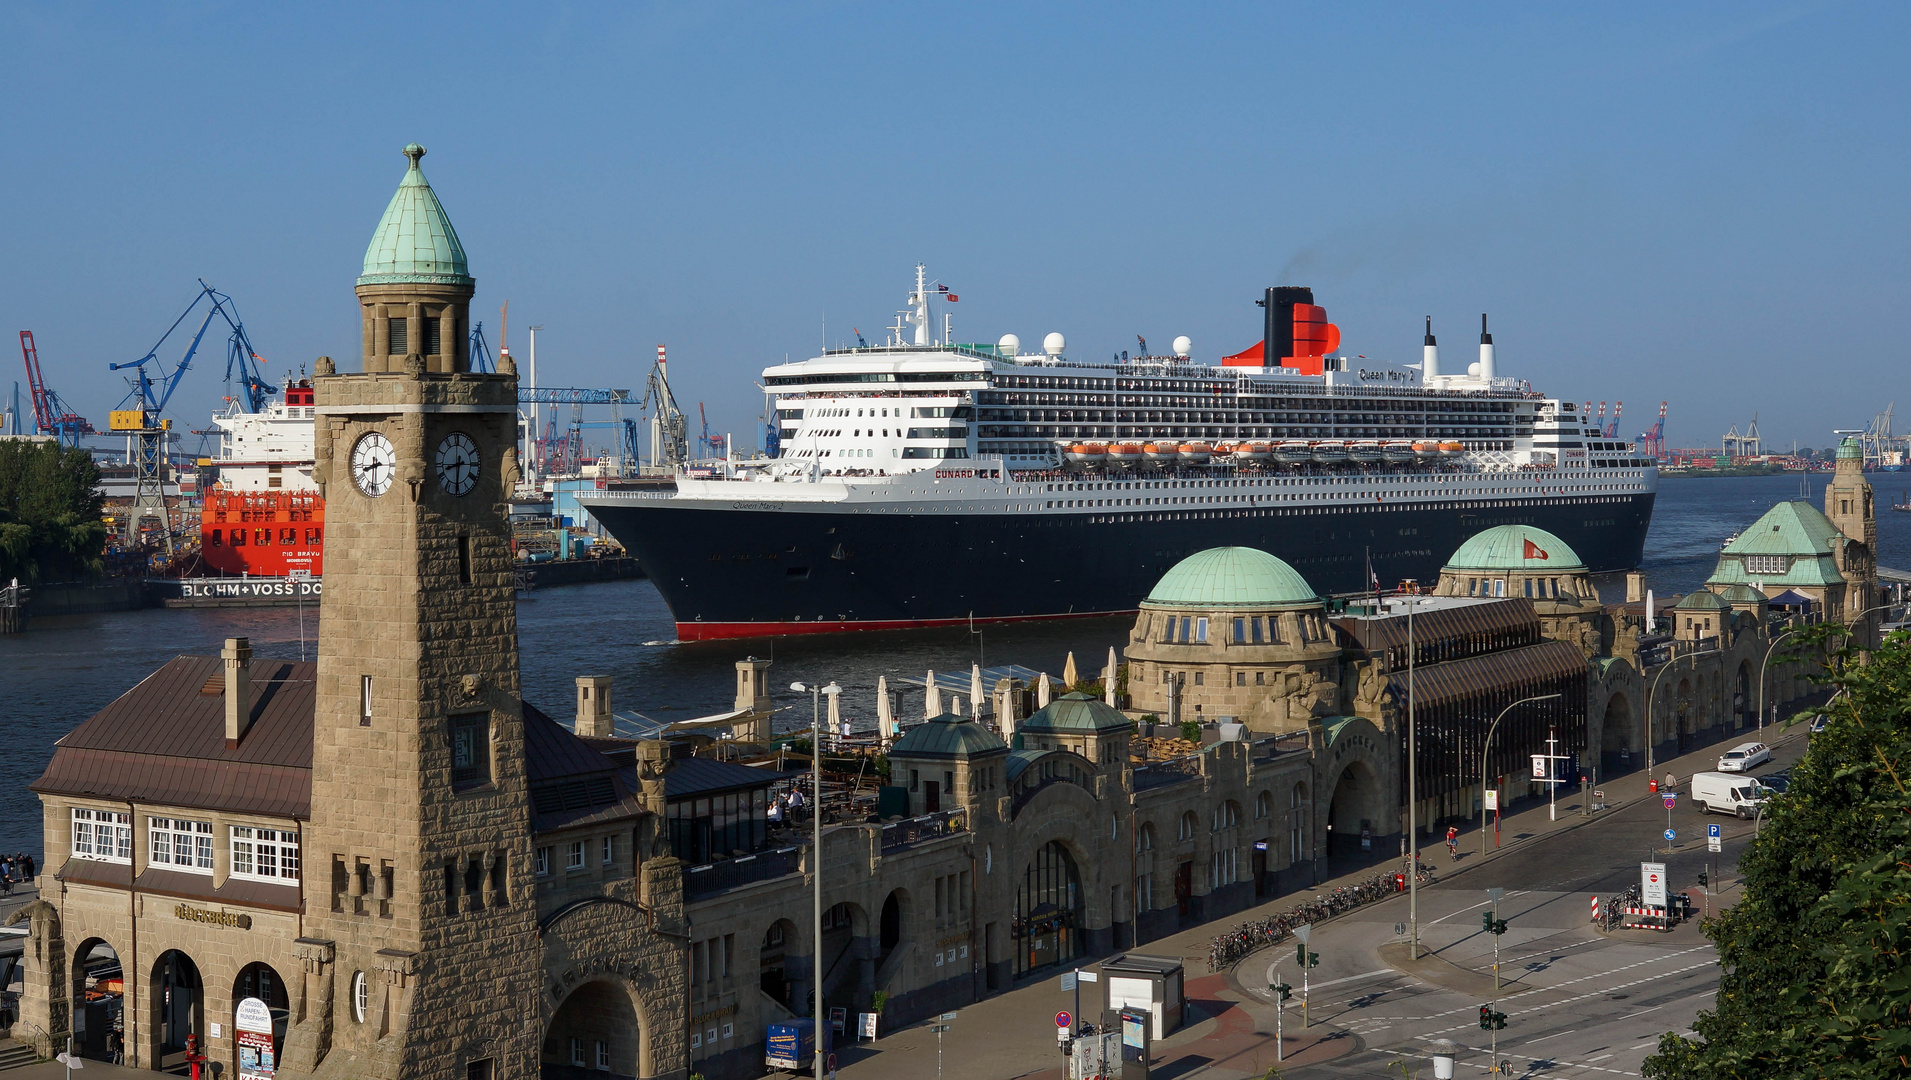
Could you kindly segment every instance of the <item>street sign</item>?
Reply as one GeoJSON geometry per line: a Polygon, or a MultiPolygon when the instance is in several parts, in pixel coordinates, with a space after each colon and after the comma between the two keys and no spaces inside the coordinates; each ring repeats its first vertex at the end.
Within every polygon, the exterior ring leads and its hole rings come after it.
{"type": "Polygon", "coordinates": [[[1060,990],[1063,992],[1069,992],[1077,989],[1077,972],[1070,971],[1063,973],[1060,977],[1060,990]]]}
{"type": "Polygon", "coordinates": [[[1532,768],[1532,778],[1538,780],[1544,780],[1549,778],[1549,772],[1546,755],[1536,754],[1531,756],[1532,768]]]}
{"type": "Polygon", "coordinates": [[[1676,795],[1667,794],[1663,800],[1664,809],[1671,810],[1676,808],[1676,795]]]}
{"type": "Polygon", "coordinates": [[[1498,811],[1498,800],[1499,792],[1495,789],[1488,789],[1484,792],[1485,796],[1484,809],[1498,811]]]}
{"type": "Polygon", "coordinates": [[[1668,841],[1672,841],[1676,839],[1676,830],[1668,828],[1664,833],[1664,838],[1668,841]]]}
{"type": "Polygon", "coordinates": [[[874,1041],[877,1037],[878,1014],[871,1012],[861,1012],[859,1016],[861,1038],[874,1041]]]}
{"type": "Polygon", "coordinates": [[[958,1013],[951,1011],[939,1015],[938,1019],[943,1022],[950,1022],[956,1020],[958,1013]]]}
{"type": "Polygon", "coordinates": [[[1722,852],[1722,839],[1717,836],[1710,836],[1707,841],[1708,851],[1712,853],[1718,853],[1722,852]]]}
{"type": "Polygon", "coordinates": [[[1641,864],[1642,882],[1642,902],[1646,907],[1665,907],[1667,902],[1666,864],[1646,862],[1641,864]]]}
{"type": "Polygon", "coordinates": [[[1099,980],[1099,975],[1095,972],[1084,970],[1077,972],[1080,981],[1086,983],[1097,983],[1099,980]]]}
{"type": "Polygon", "coordinates": [[[1300,942],[1304,945],[1308,942],[1310,936],[1313,928],[1311,924],[1303,924],[1295,928],[1293,932],[1300,942]]]}
{"type": "Polygon", "coordinates": [[[1072,1021],[1072,1017],[1070,1013],[1066,1011],[1060,1011],[1055,1016],[1055,1025],[1059,1028],[1065,1029],[1069,1027],[1072,1021]]]}
{"type": "Polygon", "coordinates": [[[833,1073],[837,1071],[838,1067],[838,1061],[836,1053],[830,1053],[827,1058],[826,1063],[826,1071],[833,1073]]]}
{"type": "Polygon", "coordinates": [[[1719,824],[1713,823],[1707,825],[1707,834],[1709,839],[1719,839],[1722,835],[1722,829],[1719,824]]]}

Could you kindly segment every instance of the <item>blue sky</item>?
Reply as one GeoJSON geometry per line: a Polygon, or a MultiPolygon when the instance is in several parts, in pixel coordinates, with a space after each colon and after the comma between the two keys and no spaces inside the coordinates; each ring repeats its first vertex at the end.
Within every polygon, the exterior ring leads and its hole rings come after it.
{"type": "MultiPolygon", "coordinates": [[[[1624,401],[1631,435],[1668,399],[1672,445],[1707,445],[1757,411],[1767,439],[1820,446],[1897,398],[1907,406],[1907,6],[1885,4],[1523,5],[726,3],[674,5],[10,4],[0,14],[9,54],[0,318],[35,331],[50,382],[97,424],[124,392],[105,364],[142,355],[206,279],[233,296],[273,374],[326,353],[356,364],[354,277],[412,139],[469,252],[487,331],[508,297],[514,353],[538,322],[543,382],[639,387],[657,342],[669,343],[679,398],[746,442],[762,403],[751,381],[771,361],[890,322],[919,259],[958,292],[959,339],[1065,332],[1078,359],[1188,334],[1205,360],[1256,341],[1262,286],[1311,284],[1353,353],[1411,362],[1426,313],[1451,353],[1470,351],[1480,311],[1491,311],[1501,369],[1560,397],[1624,401]]],[[[178,424],[197,426],[222,394],[223,350],[204,352],[173,403],[178,424]]],[[[0,356],[0,394],[22,369],[0,356]]]]}

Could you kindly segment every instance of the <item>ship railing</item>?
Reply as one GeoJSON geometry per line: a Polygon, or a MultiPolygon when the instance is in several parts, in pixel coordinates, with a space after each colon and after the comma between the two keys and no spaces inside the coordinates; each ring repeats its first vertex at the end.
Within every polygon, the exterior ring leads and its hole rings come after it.
{"type": "Polygon", "coordinates": [[[801,847],[791,846],[731,858],[685,869],[683,877],[683,891],[685,901],[705,898],[727,890],[796,873],[800,867],[801,847]]]}
{"type": "Polygon", "coordinates": [[[599,498],[609,501],[630,501],[668,499],[674,496],[676,492],[658,491],[640,491],[607,489],[579,493],[594,498],[599,498]]]}
{"type": "Polygon", "coordinates": [[[924,815],[883,825],[881,849],[884,853],[905,848],[930,840],[966,832],[966,811],[958,809],[924,815]]]}

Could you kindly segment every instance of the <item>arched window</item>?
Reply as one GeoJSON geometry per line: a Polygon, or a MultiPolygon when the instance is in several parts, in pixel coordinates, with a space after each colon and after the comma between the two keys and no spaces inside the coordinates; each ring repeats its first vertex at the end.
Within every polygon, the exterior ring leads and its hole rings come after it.
{"type": "Polygon", "coordinates": [[[1198,826],[1198,817],[1193,811],[1188,811],[1181,816],[1178,839],[1182,841],[1193,840],[1198,826]]]}
{"type": "Polygon", "coordinates": [[[1134,887],[1138,911],[1147,912],[1154,909],[1152,883],[1153,885],[1155,866],[1155,831],[1152,823],[1144,823],[1137,834],[1136,878],[1134,887]]]}
{"type": "Polygon", "coordinates": [[[1273,797],[1270,792],[1263,791],[1258,796],[1256,801],[1255,820],[1265,820],[1271,817],[1273,797]]]}
{"type": "Polygon", "coordinates": [[[1289,821],[1289,856],[1290,864],[1297,863],[1303,859],[1305,831],[1305,796],[1304,785],[1296,783],[1290,794],[1289,821]]]}
{"type": "Polygon", "coordinates": [[[1015,975],[1072,960],[1080,954],[1081,892],[1079,877],[1072,857],[1059,841],[1051,841],[1038,851],[1028,865],[1018,891],[1013,929],[1016,942],[1015,975]]]}

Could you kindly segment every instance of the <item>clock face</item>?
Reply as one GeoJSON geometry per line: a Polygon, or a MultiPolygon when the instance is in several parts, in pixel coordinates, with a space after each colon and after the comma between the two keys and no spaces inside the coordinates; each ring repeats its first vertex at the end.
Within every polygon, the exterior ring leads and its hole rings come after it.
{"type": "Polygon", "coordinates": [[[452,496],[466,495],[475,485],[480,473],[480,460],[478,450],[473,440],[465,434],[454,432],[443,439],[437,448],[435,456],[436,475],[440,487],[452,496]]]}
{"type": "Polygon", "coordinates": [[[374,432],[360,438],[354,447],[351,456],[351,469],[353,482],[366,495],[373,497],[382,496],[390,487],[395,475],[395,453],[389,440],[380,433],[374,432]]]}

